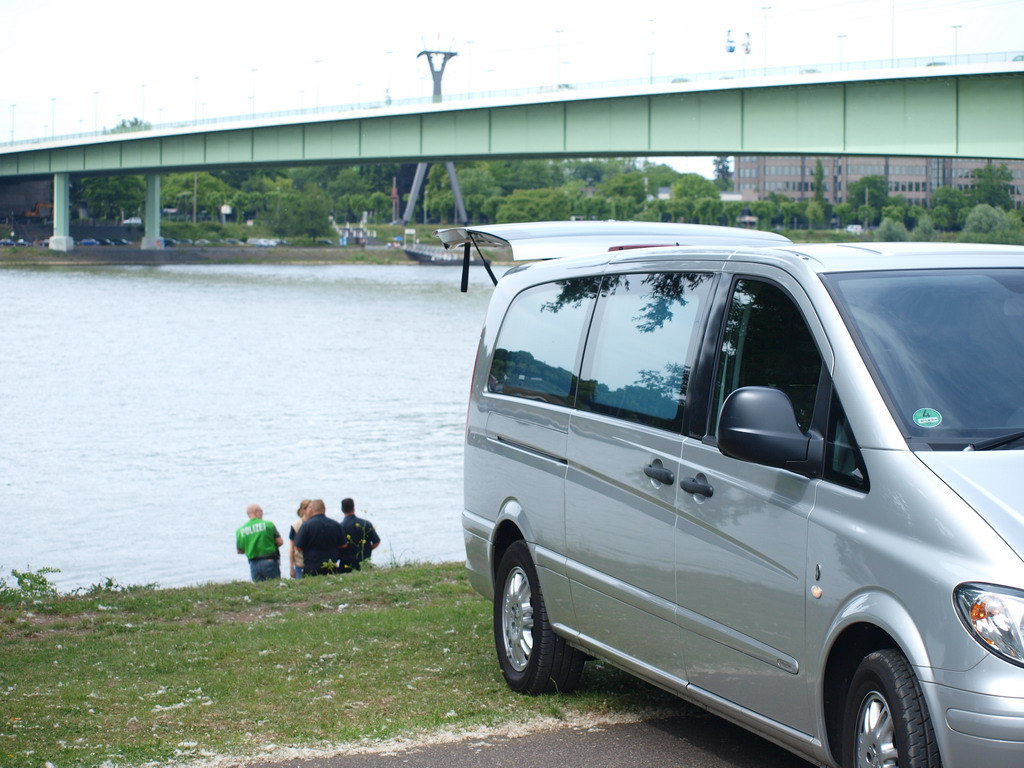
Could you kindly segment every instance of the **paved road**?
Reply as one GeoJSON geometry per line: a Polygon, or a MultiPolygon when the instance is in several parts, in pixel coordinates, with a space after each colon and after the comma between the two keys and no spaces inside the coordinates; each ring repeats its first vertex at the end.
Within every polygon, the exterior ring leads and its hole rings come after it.
{"type": "Polygon", "coordinates": [[[413,747],[399,752],[348,755],[261,765],[260,768],[572,768],[578,766],[589,768],[813,768],[811,764],[742,729],[714,716],[695,713],[658,720],[599,726],[558,727],[521,736],[472,737],[458,742],[413,747]]]}

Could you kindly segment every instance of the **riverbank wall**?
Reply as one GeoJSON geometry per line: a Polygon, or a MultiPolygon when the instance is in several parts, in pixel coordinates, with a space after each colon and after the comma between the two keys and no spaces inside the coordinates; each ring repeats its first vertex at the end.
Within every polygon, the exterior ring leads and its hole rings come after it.
{"type": "Polygon", "coordinates": [[[176,247],[153,250],[146,250],[129,246],[80,246],[69,252],[62,252],[41,248],[10,247],[0,248],[0,266],[56,266],[214,264],[391,264],[415,264],[401,249],[385,247],[283,247],[263,248],[252,246],[176,247]]]}

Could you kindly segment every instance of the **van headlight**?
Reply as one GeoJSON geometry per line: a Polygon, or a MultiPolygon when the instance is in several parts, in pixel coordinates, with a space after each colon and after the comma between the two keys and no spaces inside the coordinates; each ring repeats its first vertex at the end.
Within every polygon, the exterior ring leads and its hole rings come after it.
{"type": "Polygon", "coordinates": [[[1024,591],[984,584],[960,584],[954,591],[955,602],[963,622],[973,636],[986,648],[997,655],[1020,666],[1024,666],[1024,591]]]}

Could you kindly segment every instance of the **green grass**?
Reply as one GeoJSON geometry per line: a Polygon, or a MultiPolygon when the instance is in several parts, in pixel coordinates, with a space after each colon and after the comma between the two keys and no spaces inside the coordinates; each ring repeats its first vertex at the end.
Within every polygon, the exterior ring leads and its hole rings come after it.
{"type": "Polygon", "coordinates": [[[507,690],[494,657],[489,604],[469,588],[461,563],[381,568],[348,575],[255,584],[244,582],[177,589],[125,588],[115,584],[98,585],[85,594],[65,596],[7,588],[0,592],[0,767],[136,765],[223,754],[250,756],[276,747],[323,748],[344,743],[527,721],[538,716],[602,715],[683,706],[679,701],[604,664],[589,662],[581,689],[570,695],[524,697],[507,690]]]}

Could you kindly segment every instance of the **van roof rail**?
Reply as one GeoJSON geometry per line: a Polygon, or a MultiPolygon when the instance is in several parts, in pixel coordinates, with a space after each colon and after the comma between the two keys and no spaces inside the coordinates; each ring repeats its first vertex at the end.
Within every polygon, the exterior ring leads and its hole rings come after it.
{"type": "Polygon", "coordinates": [[[449,251],[462,245],[464,255],[462,284],[464,293],[468,284],[468,273],[471,251],[474,247],[495,283],[497,282],[486,259],[480,251],[481,246],[510,247],[514,261],[531,261],[593,254],[605,251],[678,245],[724,245],[777,246],[792,243],[789,239],[775,233],[737,228],[705,225],[630,221],[553,221],[456,227],[435,230],[435,234],[449,251]]]}

